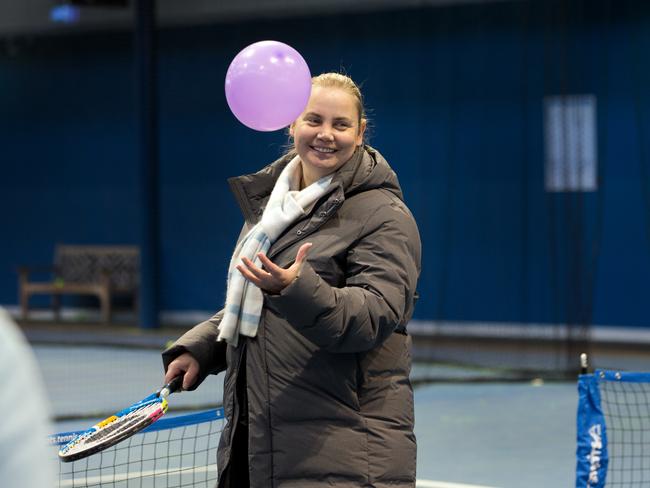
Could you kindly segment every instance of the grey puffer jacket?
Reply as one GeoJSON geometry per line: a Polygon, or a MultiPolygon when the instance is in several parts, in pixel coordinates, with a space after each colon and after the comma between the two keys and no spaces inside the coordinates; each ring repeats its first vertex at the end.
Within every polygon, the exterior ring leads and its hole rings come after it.
{"type": "MultiPolygon", "coordinates": [[[[358,149],[350,160],[335,173],[333,191],[318,201],[309,214],[289,227],[270,248],[268,256],[281,267],[291,265],[301,244],[313,243],[299,277],[278,295],[266,295],[257,337],[241,339],[237,348],[216,341],[221,313],[194,327],[162,355],[165,365],[186,350],[196,357],[201,367],[200,379],[226,369],[223,404],[228,421],[221,436],[218,459],[220,477],[230,460],[231,444],[238,413],[236,382],[244,349],[249,422],[248,461],[251,488],[402,488],[415,486],[416,456],[412,389],[409,381],[411,339],[403,329],[412,316],[420,267],[421,245],[417,226],[403,199],[397,178],[381,154],[368,146],[358,149]]],[[[229,180],[245,218],[245,231],[258,221],[278,175],[291,158],[285,156],[256,173],[229,180]]]]}

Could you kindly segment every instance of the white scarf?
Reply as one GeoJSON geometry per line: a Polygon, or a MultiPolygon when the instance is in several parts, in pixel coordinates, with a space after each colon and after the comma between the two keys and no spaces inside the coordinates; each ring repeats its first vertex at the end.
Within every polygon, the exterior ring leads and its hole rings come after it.
{"type": "Polygon", "coordinates": [[[299,188],[301,174],[300,160],[297,155],[284,168],[275,184],[261,219],[246,235],[236,247],[230,262],[227,287],[226,303],[222,320],[219,326],[219,341],[226,341],[236,347],[240,334],[250,337],[256,337],[263,305],[263,293],[257,286],[245,279],[235,267],[240,262],[242,257],[247,257],[261,269],[262,265],[257,255],[261,252],[266,254],[271,245],[289,225],[305,213],[305,209],[326,193],[332,179],[332,175],[325,176],[301,191],[292,190],[291,188],[299,188]]]}

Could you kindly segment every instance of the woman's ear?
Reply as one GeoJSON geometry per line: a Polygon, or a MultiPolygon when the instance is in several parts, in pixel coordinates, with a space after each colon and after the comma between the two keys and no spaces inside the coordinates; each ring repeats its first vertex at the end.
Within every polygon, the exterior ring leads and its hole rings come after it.
{"type": "Polygon", "coordinates": [[[293,122],[289,127],[289,135],[293,138],[294,136],[294,132],[295,122],[293,122]]]}
{"type": "Polygon", "coordinates": [[[363,144],[365,131],[367,126],[367,119],[363,118],[365,119],[361,119],[360,123],[359,132],[357,137],[356,144],[357,146],[361,146],[363,144]]]}

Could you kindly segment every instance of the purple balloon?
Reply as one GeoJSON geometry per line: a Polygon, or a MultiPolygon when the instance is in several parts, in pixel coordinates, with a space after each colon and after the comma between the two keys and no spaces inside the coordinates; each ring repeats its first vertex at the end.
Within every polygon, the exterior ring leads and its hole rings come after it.
{"type": "Polygon", "coordinates": [[[307,64],[303,58],[295,49],[281,42],[268,40],[251,44],[238,53],[231,63],[226,75],[225,86],[226,99],[231,110],[238,120],[250,128],[260,131],[274,131],[290,125],[304,110],[308,102],[311,91],[311,75],[307,64]]]}

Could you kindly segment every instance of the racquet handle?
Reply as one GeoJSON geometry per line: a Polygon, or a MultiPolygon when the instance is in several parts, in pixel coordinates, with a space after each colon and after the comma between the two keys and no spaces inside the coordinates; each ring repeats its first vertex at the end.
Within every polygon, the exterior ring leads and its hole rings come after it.
{"type": "Polygon", "coordinates": [[[165,398],[170,394],[175,392],[181,389],[183,379],[183,375],[181,375],[176,377],[162,388],[159,392],[158,396],[165,398]]]}

